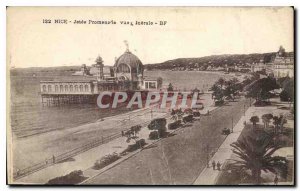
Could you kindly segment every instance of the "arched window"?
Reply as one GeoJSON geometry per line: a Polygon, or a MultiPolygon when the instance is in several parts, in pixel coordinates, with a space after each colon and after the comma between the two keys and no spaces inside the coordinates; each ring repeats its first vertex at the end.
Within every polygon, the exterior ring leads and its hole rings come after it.
{"type": "Polygon", "coordinates": [[[51,85],[48,85],[48,92],[51,92],[52,90],[52,89],[51,85]]]}
{"type": "Polygon", "coordinates": [[[47,89],[46,85],[43,85],[43,92],[46,92],[47,90],[47,89]]]}
{"type": "Polygon", "coordinates": [[[85,85],[85,91],[88,92],[89,90],[89,89],[88,85],[85,85]]]}
{"type": "Polygon", "coordinates": [[[130,69],[128,65],[126,64],[120,64],[118,67],[118,72],[130,73],[130,69]]]}
{"type": "Polygon", "coordinates": [[[73,85],[70,85],[70,92],[74,91],[73,90],[73,85]]]}
{"type": "Polygon", "coordinates": [[[58,92],[58,85],[55,85],[55,92],[58,92]]]}
{"type": "Polygon", "coordinates": [[[64,88],[63,89],[63,85],[60,85],[60,92],[63,92],[64,88]]]}
{"type": "Polygon", "coordinates": [[[65,92],[68,92],[68,85],[65,85],[65,92]]]}
{"type": "Polygon", "coordinates": [[[79,86],[80,92],[83,92],[83,85],[81,85],[79,86]]]}
{"type": "Polygon", "coordinates": [[[78,85],[75,85],[75,92],[78,92],[78,85]]]}

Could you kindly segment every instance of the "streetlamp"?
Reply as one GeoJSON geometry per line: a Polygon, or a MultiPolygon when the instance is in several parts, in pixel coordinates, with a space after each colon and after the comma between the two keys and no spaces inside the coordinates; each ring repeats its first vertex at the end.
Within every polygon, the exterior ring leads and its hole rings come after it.
{"type": "Polygon", "coordinates": [[[233,132],[233,115],[232,117],[232,134],[233,132]]]}
{"type": "Polygon", "coordinates": [[[244,117],[245,115],[245,107],[246,107],[244,103],[244,117]]]}
{"type": "Polygon", "coordinates": [[[204,151],[206,155],[206,165],[208,169],[209,167],[209,147],[210,147],[208,143],[207,142],[204,146],[204,151]]]}

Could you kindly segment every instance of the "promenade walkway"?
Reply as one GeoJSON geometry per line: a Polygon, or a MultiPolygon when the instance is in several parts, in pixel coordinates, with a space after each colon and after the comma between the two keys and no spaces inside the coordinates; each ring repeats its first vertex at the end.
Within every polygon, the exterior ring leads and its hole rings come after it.
{"type": "Polygon", "coordinates": [[[255,110],[255,107],[251,107],[246,111],[246,115],[242,117],[234,127],[233,129],[233,133],[229,134],[222,144],[217,150],[213,157],[210,159],[209,163],[209,167],[206,167],[196,179],[194,183],[192,184],[197,185],[214,185],[216,182],[220,173],[221,172],[217,170],[213,170],[212,165],[211,167],[212,161],[219,162],[220,162],[222,166],[228,158],[229,159],[232,154],[232,152],[230,144],[236,141],[240,135],[244,127],[244,123],[245,121],[249,121],[250,117],[254,114],[255,110]]]}

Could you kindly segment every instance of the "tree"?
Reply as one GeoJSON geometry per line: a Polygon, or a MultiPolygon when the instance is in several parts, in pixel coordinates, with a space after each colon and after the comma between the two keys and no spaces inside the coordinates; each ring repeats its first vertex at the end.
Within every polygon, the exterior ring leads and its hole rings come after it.
{"type": "Polygon", "coordinates": [[[224,102],[224,90],[219,86],[215,84],[214,84],[212,88],[210,89],[213,91],[212,96],[215,101],[215,103],[216,105],[221,104],[225,103],[224,102]]]}
{"type": "Polygon", "coordinates": [[[170,92],[174,91],[173,86],[170,82],[167,89],[168,92],[170,92]]]}
{"type": "Polygon", "coordinates": [[[135,125],[137,126],[132,126],[130,129],[130,130],[125,131],[124,136],[128,137],[127,138],[126,142],[131,142],[129,141],[133,139],[136,143],[138,138],[138,136],[137,135],[141,129],[143,127],[140,125],[135,125]]]}
{"type": "Polygon", "coordinates": [[[216,81],[216,85],[220,85],[221,86],[221,90],[225,84],[226,80],[225,82],[224,78],[219,78],[217,82],[216,81]]]}
{"type": "Polygon", "coordinates": [[[271,155],[281,147],[274,145],[271,137],[266,136],[262,136],[258,138],[254,138],[249,136],[248,137],[244,137],[236,142],[231,144],[233,152],[240,159],[236,160],[233,160],[232,169],[235,169],[239,171],[243,171],[250,170],[252,177],[252,181],[257,184],[260,184],[261,180],[261,171],[268,172],[275,174],[280,174],[284,178],[286,178],[288,166],[287,161],[286,157],[274,156],[271,155]]]}
{"type": "Polygon", "coordinates": [[[225,81],[225,86],[224,95],[230,99],[235,100],[235,96],[239,95],[238,94],[238,92],[241,88],[240,84],[238,84],[238,79],[236,78],[232,78],[234,79],[231,79],[227,81],[225,81]]]}
{"type": "Polygon", "coordinates": [[[279,116],[274,116],[273,119],[274,129],[274,133],[277,135],[279,133],[279,129],[281,133],[283,130],[283,125],[288,122],[287,121],[284,117],[285,116],[281,115],[278,117],[279,116]]]}
{"type": "Polygon", "coordinates": [[[256,127],[256,125],[259,121],[259,117],[257,116],[253,116],[250,118],[250,122],[252,122],[254,127],[256,127]]]}
{"type": "Polygon", "coordinates": [[[271,95],[270,92],[272,90],[280,88],[276,81],[276,79],[269,77],[266,78],[263,78],[256,81],[252,84],[249,85],[246,90],[248,91],[247,94],[248,97],[251,97],[256,99],[256,101],[264,101],[269,99],[271,95]]]}
{"type": "Polygon", "coordinates": [[[165,118],[158,118],[153,120],[152,120],[148,126],[148,129],[151,130],[157,130],[158,132],[159,137],[163,137],[164,136],[167,129],[166,130],[166,126],[167,122],[165,118]]]}
{"type": "Polygon", "coordinates": [[[262,115],[262,120],[264,123],[264,128],[268,128],[269,126],[270,121],[273,117],[273,115],[269,113],[270,114],[266,114],[262,115]]]}
{"type": "Polygon", "coordinates": [[[282,83],[282,87],[283,89],[281,93],[280,92],[280,97],[281,101],[286,101],[293,102],[294,100],[294,79],[292,78],[293,79],[287,78],[286,77],[282,83]]]}

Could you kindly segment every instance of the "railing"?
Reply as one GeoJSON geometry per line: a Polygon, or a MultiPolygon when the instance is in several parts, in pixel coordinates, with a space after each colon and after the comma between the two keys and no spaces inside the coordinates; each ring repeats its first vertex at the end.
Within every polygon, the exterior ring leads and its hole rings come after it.
{"type": "MultiPolygon", "coordinates": [[[[13,173],[13,179],[16,180],[26,176],[35,172],[43,169],[47,167],[63,161],[67,159],[75,156],[86,151],[101,145],[109,142],[115,139],[122,137],[122,133],[118,132],[109,136],[96,139],[93,141],[89,143],[66,152],[56,156],[51,157],[53,158],[48,158],[43,162],[38,163],[32,166],[28,167],[24,169],[18,170],[16,170],[18,171],[13,173]]],[[[151,120],[138,124],[144,126],[150,122],[151,122],[151,120]]],[[[167,116],[167,114],[162,116],[163,117],[167,116]]],[[[128,130],[131,128],[128,128],[124,130],[128,130]]]]}
{"type": "Polygon", "coordinates": [[[32,166],[28,167],[24,169],[18,170],[13,175],[14,180],[16,180],[26,176],[40,170],[52,165],[63,161],[69,158],[93,148],[101,145],[117,138],[121,137],[122,135],[121,133],[117,133],[106,137],[102,137],[101,139],[94,140],[94,141],[82,146],[69,151],[59,155],[55,156],[51,157],[53,158],[48,158],[43,162],[38,163],[32,166]]]}

